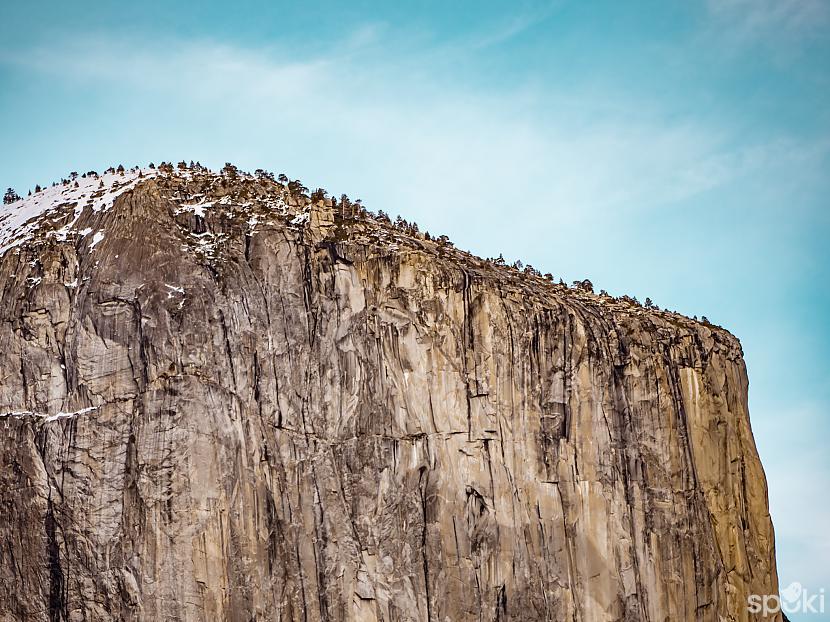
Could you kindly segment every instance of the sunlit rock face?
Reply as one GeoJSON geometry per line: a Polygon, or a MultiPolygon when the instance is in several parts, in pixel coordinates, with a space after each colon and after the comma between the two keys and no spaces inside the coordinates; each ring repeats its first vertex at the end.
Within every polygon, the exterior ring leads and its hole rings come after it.
{"type": "Polygon", "coordinates": [[[80,178],[4,208],[0,283],[0,620],[651,620],[748,620],[748,595],[777,593],[774,542],[764,479],[747,413],[747,379],[740,344],[728,331],[686,317],[551,282],[538,274],[470,256],[403,223],[393,224],[343,200],[333,201],[261,175],[167,168],[80,178]]]}

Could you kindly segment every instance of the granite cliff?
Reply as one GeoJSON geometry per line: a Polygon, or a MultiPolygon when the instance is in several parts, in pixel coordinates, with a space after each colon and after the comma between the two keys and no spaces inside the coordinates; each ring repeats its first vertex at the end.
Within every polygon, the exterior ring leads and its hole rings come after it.
{"type": "Polygon", "coordinates": [[[649,620],[748,620],[747,595],[778,593],[773,540],[764,474],[754,445],[747,408],[747,378],[739,341],[723,328],[582,288],[559,285],[535,273],[480,259],[408,227],[267,175],[167,167],[80,176],[4,207],[0,219],[0,620],[649,620]]]}

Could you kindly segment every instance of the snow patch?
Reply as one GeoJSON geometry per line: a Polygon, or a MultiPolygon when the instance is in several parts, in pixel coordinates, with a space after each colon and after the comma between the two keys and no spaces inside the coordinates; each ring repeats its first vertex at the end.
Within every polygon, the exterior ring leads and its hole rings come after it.
{"type": "Polygon", "coordinates": [[[185,291],[183,287],[181,287],[165,283],[165,287],[166,287],[170,290],[167,295],[168,299],[173,298],[175,293],[183,295],[185,291]]]}
{"type": "Polygon", "coordinates": [[[51,415],[29,411],[13,411],[4,413],[0,413],[0,417],[34,417],[42,419],[46,423],[52,422],[61,419],[72,418],[98,410],[97,406],[92,406],[73,412],[58,412],[57,414],[51,415]]]}
{"type": "MultiPolygon", "coordinates": [[[[141,181],[158,175],[154,169],[144,170],[127,170],[123,173],[114,172],[96,176],[79,177],[73,181],[48,187],[30,196],[4,206],[0,210],[0,256],[10,249],[19,245],[31,237],[41,222],[41,218],[61,207],[74,206],[74,213],[70,222],[58,230],[49,234],[64,242],[70,234],[76,232],[72,229],[86,207],[95,212],[101,212],[110,209],[117,197],[134,187],[141,181]]],[[[88,234],[89,230],[83,229],[82,235],[88,234]]]]}
{"type": "Polygon", "coordinates": [[[54,415],[48,416],[45,417],[44,421],[48,423],[49,422],[65,418],[70,418],[89,413],[98,410],[98,407],[91,406],[74,412],[68,413],[64,412],[60,412],[54,415]]]}
{"type": "Polygon", "coordinates": [[[186,211],[190,211],[199,217],[204,218],[206,209],[213,207],[214,203],[210,201],[201,201],[201,202],[189,204],[181,204],[179,208],[176,212],[177,215],[186,211]]]}
{"type": "Polygon", "coordinates": [[[91,243],[89,249],[92,250],[97,244],[103,240],[105,236],[104,235],[101,231],[97,231],[94,235],[91,243]]]}

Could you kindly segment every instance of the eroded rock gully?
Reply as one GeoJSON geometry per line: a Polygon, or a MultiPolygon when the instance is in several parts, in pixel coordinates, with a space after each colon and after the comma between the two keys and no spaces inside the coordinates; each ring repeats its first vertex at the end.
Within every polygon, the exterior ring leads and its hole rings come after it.
{"type": "Polygon", "coordinates": [[[177,171],[140,178],[107,209],[93,209],[79,200],[42,214],[28,237],[0,258],[0,619],[5,620],[747,620],[746,596],[777,592],[773,532],[767,508],[766,483],[749,427],[746,371],[738,341],[722,328],[550,282],[475,257],[327,200],[312,202],[267,179],[177,171]]]}

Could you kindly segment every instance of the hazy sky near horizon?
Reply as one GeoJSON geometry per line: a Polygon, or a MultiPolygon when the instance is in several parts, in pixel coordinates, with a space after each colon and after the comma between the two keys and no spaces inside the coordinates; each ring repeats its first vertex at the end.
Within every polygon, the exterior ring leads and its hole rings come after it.
{"type": "Polygon", "coordinates": [[[793,581],[830,590],[830,341],[828,279],[830,268],[830,3],[826,0],[737,0],[625,2],[337,2],[295,5],[275,2],[126,3],[50,2],[4,4],[0,24],[0,185],[21,191],[65,177],[69,171],[192,158],[217,169],[228,160],[248,170],[262,167],[362,200],[371,209],[400,214],[480,255],[520,259],[568,281],[583,277],[614,294],[629,293],[690,315],[705,315],[741,338],[749,371],[751,420],[769,481],[782,587],[793,581]]]}

